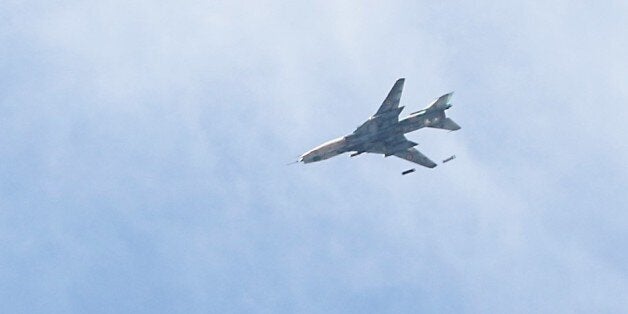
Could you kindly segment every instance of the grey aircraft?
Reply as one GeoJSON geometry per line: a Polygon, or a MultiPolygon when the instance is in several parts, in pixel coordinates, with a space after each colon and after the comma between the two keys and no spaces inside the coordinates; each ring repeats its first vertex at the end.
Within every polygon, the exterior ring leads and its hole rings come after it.
{"type": "Polygon", "coordinates": [[[435,100],[425,109],[412,113],[400,122],[399,116],[404,107],[399,106],[405,79],[397,80],[386,98],[376,113],[360,126],[351,134],[329,141],[305,153],[299,157],[298,162],[309,163],[324,160],[348,152],[352,152],[351,157],[364,153],[371,153],[382,154],[386,157],[391,156],[396,156],[432,169],[438,165],[413,147],[418,144],[407,139],[404,134],[425,127],[439,128],[452,131],[459,130],[460,126],[445,115],[445,111],[452,106],[449,102],[453,92],[444,95],[435,100]]]}

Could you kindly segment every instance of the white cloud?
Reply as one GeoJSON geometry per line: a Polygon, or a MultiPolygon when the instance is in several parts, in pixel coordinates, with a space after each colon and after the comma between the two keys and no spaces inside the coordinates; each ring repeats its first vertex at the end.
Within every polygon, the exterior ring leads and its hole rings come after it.
{"type": "Polygon", "coordinates": [[[625,169],[621,166],[628,153],[623,144],[626,91],[622,86],[627,45],[622,33],[627,9],[619,3],[609,10],[582,2],[525,3],[361,4],[351,2],[307,4],[229,2],[129,3],[119,1],[99,4],[71,3],[39,4],[7,19],[11,21],[3,65],[15,78],[0,77],[6,83],[0,104],[4,112],[0,156],[3,181],[1,226],[7,254],[2,259],[2,299],[9,299],[8,310],[104,311],[109,305],[116,311],[267,311],[328,312],[332,311],[525,312],[619,311],[626,306],[625,254],[612,252],[623,245],[625,169]],[[315,165],[283,166],[296,155],[326,139],[348,133],[376,109],[396,78],[407,77],[402,103],[410,110],[424,106],[431,98],[456,89],[451,115],[464,129],[451,134],[425,129],[408,136],[419,141],[421,150],[436,160],[455,154],[459,157],[451,163],[403,177],[398,172],[411,167],[405,162],[377,156],[341,157],[315,165]]]}

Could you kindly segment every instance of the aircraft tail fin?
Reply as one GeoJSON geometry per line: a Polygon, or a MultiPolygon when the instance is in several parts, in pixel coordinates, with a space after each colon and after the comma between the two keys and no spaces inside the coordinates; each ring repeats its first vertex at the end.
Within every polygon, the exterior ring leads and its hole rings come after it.
{"type": "Polygon", "coordinates": [[[449,102],[454,92],[451,92],[441,96],[432,102],[427,108],[429,110],[443,110],[447,109],[452,106],[449,103],[449,102]]]}

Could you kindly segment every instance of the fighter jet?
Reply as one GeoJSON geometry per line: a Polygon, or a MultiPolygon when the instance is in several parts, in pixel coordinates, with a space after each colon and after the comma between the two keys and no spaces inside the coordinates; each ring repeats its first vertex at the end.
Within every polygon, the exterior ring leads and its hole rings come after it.
{"type": "Polygon", "coordinates": [[[309,163],[321,161],[351,151],[351,158],[363,153],[369,153],[382,154],[386,157],[395,156],[432,169],[438,165],[414,148],[418,144],[407,139],[404,134],[426,127],[437,128],[452,131],[459,130],[460,126],[445,115],[445,111],[452,106],[449,102],[453,92],[444,95],[436,99],[427,108],[412,113],[403,120],[399,120],[399,116],[404,107],[399,106],[405,79],[401,78],[397,80],[376,113],[360,126],[351,134],[329,141],[308,151],[299,157],[298,162],[309,163]]]}

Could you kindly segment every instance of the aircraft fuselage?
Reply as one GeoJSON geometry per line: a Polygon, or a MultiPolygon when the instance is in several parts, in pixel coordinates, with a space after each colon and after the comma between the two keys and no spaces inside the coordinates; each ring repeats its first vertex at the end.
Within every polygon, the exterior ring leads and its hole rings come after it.
{"type": "Polygon", "coordinates": [[[445,94],[435,100],[425,109],[412,113],[403,120],[398,120],[403,107],[399,105],[405,79],[401,78],[397,80],[377,112],[350,134],[324,143],[305,153],[299,157],[299,162],[310,163],[328,159],[346,152],[352,152],[351,157],[364,153],[372,153],[381,154],[385,156],[395,156],[429,168],[437,167],[435,163],[416,149],[416,143],[407,139],[403,134],[415,131],[424,127],[430,127],[444,129],[451,131],[461,129],[454,121],[446,117],[445,111],[451,107],[449,103],[452,93],[445,94]]]}
{"type": "Polygon", "coordinates": [[[304,163],[308,163],[320,161],[351,151],[356,151],[355,156],[366,151],[371,147],[369,143],[376,143],[384,141],[389,138],[392,138],[398,135],[412,132],[428,126],[433,123],[436,123],[445,116],[443,111],[435,111],[423,110],[412,114],[404,119],[395,124],[388,127],[378,128],[378,124],[373,124],[373,128],[362,134],[353,133],[324,143],[303,154],[299,160],[304,163]]]}

